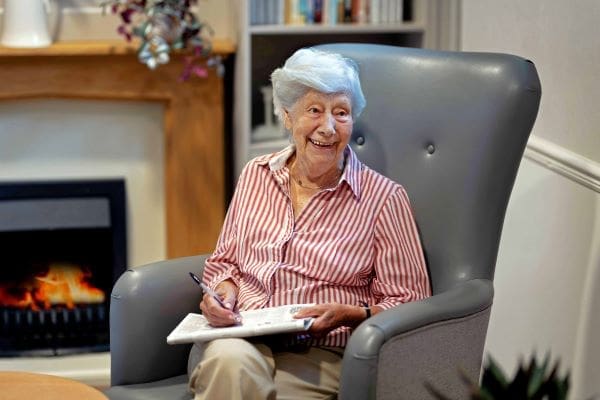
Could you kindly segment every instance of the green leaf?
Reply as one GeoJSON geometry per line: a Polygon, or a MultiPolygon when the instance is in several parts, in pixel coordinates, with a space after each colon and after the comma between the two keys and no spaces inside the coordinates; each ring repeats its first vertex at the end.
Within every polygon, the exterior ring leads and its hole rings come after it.
{"type": "Polygon", "coordinates": [[[499,394],[498,396],[494,395],[489,392],[484,388],[481,388],[477,394],[472,395],[471,399],[474,400],[498,400],[503,399],[505,398],[503,394],[499,394]]]}
{"type": "Polygon", "coordinates": [[[558,376],[559,362],[557,362],[546,380],[545,385],[545,390],[544,390],[548,400],[566,400],[568,392],[569,386],[569,374],[567,373],[566,377],[561,380],[558,376]]]}
{"type": "Polygon", "coordinates": [[[513,379],[508,385],[506,398],[511,399],[527,399],[527,388],[531,375],[531,366],[525,369],[521,363],[513,379]]]}
{"type": "Polygon", "coordinates": [[[482,380],[482,386],[487,387],[486,382],[494,386],[498,386],[504,388],[508,387],[508,382],[506,377],[504,373],[491,356],[488,356],[488,364],[485,369],[484,374],[482,380]]]}
{"type": "Polygon", "coordinates": [[[542,400],[544,396],[544,386],[546,371],[549,361],[549,354],[547,353],[544,360],[543,364],[537,368],[534,357],[532,364],[532,368],[531,375],[529,383],[527,390],[527,395],[529,399],[536,400],[542,400]]]}

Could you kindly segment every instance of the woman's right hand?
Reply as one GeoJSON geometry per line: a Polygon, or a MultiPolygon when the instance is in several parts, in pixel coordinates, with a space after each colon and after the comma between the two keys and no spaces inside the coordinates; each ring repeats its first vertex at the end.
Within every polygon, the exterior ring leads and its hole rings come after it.
{"type": "Polygon", "coordinates": [[[203,314],[211,325],[217,327],[229,326],[237,324],[241,322],[240,316],[236,309],[238,287],[230,280],[225,280],[216,286],[215,291],[220,297],[226,308],[222,307],[217,300],[207,293],[205,293],[201,302],[200,303],[200,308],[203,314]]]}

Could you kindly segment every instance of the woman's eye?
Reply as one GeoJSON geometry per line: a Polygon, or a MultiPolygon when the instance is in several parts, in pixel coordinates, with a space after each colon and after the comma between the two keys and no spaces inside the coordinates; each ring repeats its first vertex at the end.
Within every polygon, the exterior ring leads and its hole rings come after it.
{"type": "Polygon", "coordinates": [[[345,110],[341,110],[337,112],[336,113],[337,118],[342,119],[346,119],[349,115],[349,113],[345,110]]]}
{"type": "Polygon", "coordinates": [[[318,113],[319,111],[320,110],[316,107],[311,107],[308,109],[309,113],[318,113]]]}

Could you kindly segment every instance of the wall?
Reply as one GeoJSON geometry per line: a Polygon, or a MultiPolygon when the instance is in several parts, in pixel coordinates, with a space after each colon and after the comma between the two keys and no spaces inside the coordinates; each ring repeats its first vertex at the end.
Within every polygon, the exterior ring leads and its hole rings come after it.
{"type": "Polygon", "coordinates": [[[600,366],[600,321],[597,311],[600,300],[600,134],[600,114],[596,111],[600,99],[600,23],[600,3],[594,0],[580,0],[568,2],[557,0],[502,1],[482,0],[463,0],[461,7],[461,49],[467,51],[507,52],[529,58],[536,64],[542,84],[542,100],[532,139],[519,173],[507,213],[498,260],[495,281],[496,292],[486,347],[486,351],[499,361],[506,371],[511,373],[520,358],[536,352],[541,357],[548,351],[573,373],[572,398],[584,398],[600,393],[600,383],[595,377],[600,366]]]}

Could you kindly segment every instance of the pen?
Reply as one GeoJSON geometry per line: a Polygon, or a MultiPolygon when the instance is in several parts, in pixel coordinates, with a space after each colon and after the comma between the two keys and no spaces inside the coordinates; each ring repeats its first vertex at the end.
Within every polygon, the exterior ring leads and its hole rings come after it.
{"type": "Polygon", "coordinates": [[[222,307],[228,309],[223,302],[218,294],[211,289],[200,280],[194,273],[190,272],[189,273],[189,274],[194,281],[200,286],[203,291],[213,297],[221,306],[222,307]]]}

